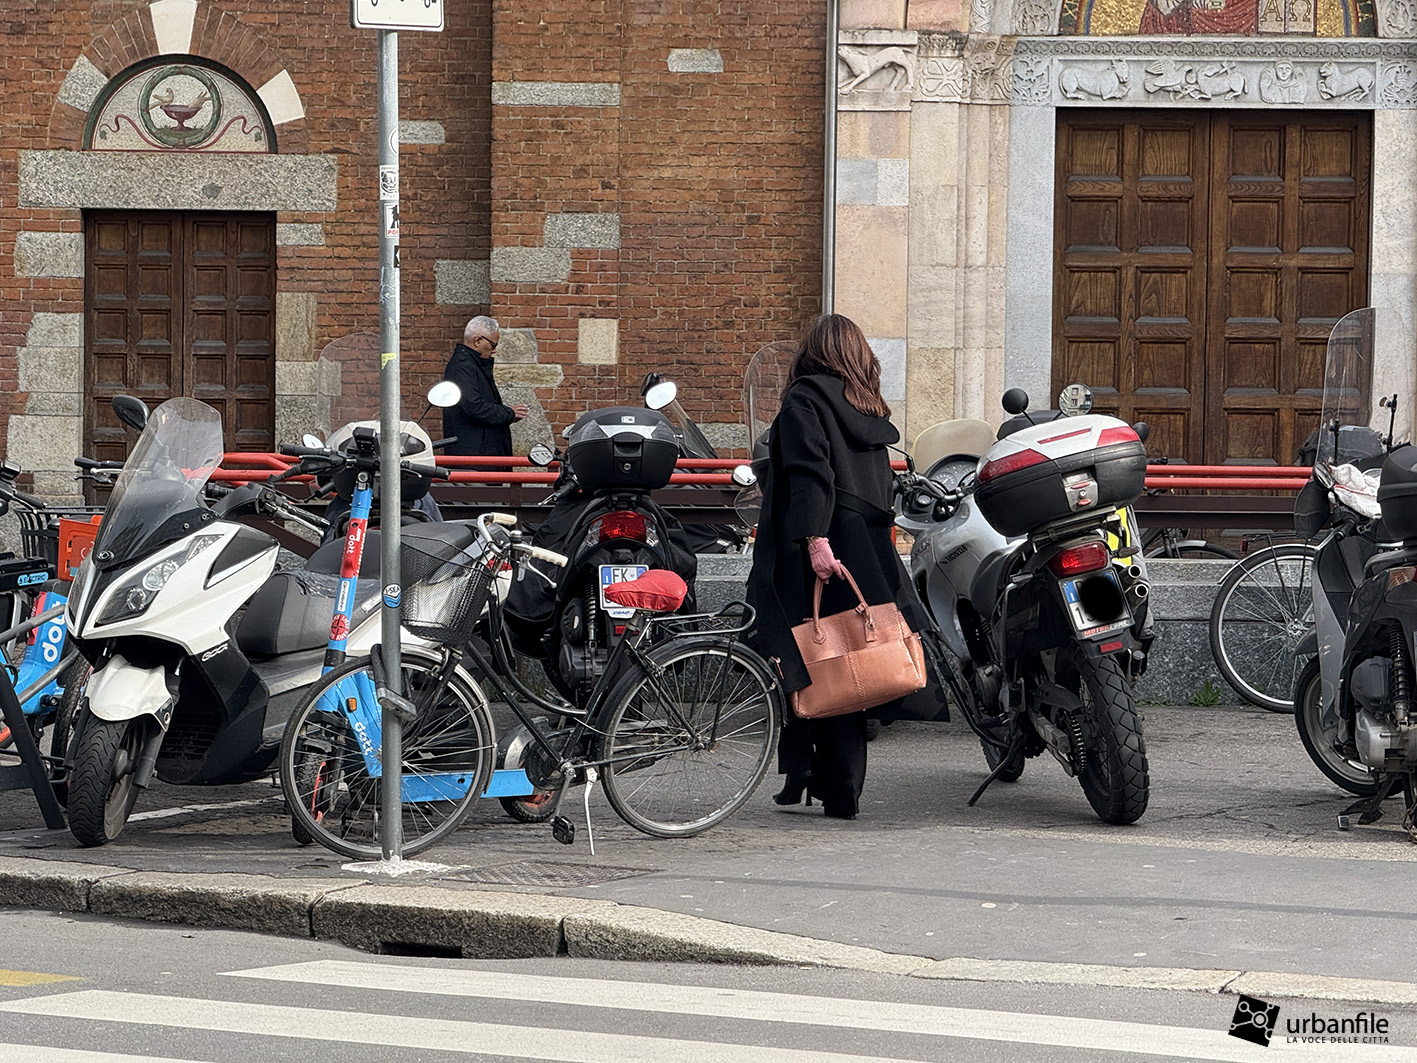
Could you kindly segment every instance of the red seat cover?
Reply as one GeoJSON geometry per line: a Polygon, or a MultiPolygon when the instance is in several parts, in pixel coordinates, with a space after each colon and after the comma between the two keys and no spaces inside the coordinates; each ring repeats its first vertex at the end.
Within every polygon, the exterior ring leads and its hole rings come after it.
{"type": "Polygon", "coordinates": [[[619,605],[639,609],[665,612],[677,610],[684,602],[688,590],[686,582],[677,574],[668,570],[651,569],[635,580],[613,583],[605,588],[605,598],[619,605]]]}

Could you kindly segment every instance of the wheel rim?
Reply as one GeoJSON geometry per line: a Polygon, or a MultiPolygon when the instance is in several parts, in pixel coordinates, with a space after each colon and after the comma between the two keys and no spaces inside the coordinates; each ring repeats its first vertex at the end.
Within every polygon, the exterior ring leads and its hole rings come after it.
{"type": "Polygon", "coordinates": [[[1360,787],[1370,791],[1377,784],[1374,775],[1364,764],[1344,758],[1334,747],[1333,741],[1338,732],[1338,719],[1336,709],[1322,705],[1322,683],[1316,679],[1304,689],[1301,703],[1296,707],[1296,711],[1302,713],[1305,729],[1310,738],[1313,752],[1320,756],[1331,771],[1360,787]]]}
{"type": "Polygon", "coordinates": [[[1275,711],[1293,711],[1293,685],[1311,655],[1299,655],[1298,647],[1314,626],[1312,571],[1313,552],[1303,546],[1267,554],[1257,563],[1245,569],[1217,603],[1218,621],[1214,648],[1217,666],[1240,695],[1253,703],[1275,711]]]}
{"type": "Polygon", "coordinates": [[[667,701],[648,683],[639,683],[610,725],[611,736],[601,751],[611,763],[606,766],[604,781],[608,797],[620,815],[637,828],[654,833],[695,834],[722,821],[745,802],[765,774],[775,732],[774,706],[769,692],[759,675],[737,655],[698,651],[684,653],[664,663],[657,682],[667,701]]]}
{"type": "Polygon", "coordinates": [[[117,837],[123,829],[137,799],[136,770],[143,746],[144,730],[139,721],[130,721],[115,758],[114,774],[104,808],[104,831],[109,839],[117,837]]]}

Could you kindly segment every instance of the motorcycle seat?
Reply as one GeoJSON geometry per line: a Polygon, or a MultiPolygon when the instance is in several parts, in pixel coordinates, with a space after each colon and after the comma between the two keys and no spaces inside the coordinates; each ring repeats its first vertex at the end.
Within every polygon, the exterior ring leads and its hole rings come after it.
{"type": "MultiPolygon", "coordinates": [[[[318,648],[328,643],[334,606],[339,584],[338,575],[295,569],[275,573],[253,596],[236,630],[235,637],[238,648],[249,658],[264,658],[318,648]]],[[[354,605],[351,611],[351,628],[356,627],[381,605],[379,579],[358,579],[354,605]]]]}

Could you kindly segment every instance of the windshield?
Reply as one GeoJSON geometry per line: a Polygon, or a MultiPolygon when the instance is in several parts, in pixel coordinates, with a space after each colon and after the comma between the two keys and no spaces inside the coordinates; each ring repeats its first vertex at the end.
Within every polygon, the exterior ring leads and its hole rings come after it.
{"type": "Polygon", "coordinates": [[[204,486],[223,458],[223,436],[220,415],[211,407],[190,397],[167,400],[153,413],[117,479],[93,548],[93,555],[106,567],[143,555],[190,532],[191,512],[203,509],[202,496],[204,486]]]}
{"type": "Polygon", "coordinates": [[[1376,467],[1388,446],[1410,441],[1412,420],[1409,391],[1404,374],[1410,354],[1405,323],[1394,310],[1369,306],[1346,315],[1335,326],[1328,340],[1322,412],[1316,442],[1316,468],[1324,469],[1349,463],[1364,468],[1376,467]]]}
{"type": "Polygon", "coordinates": [[[748,445],[753,458],[759,457],[758,443],[763,443],[762,455],[766,455],[766,434],[777,415],[790,368],[797,352],[797,345],[788,341],[777,341],[760,348],[750,361],[745,371],[743,390],[743,401],[748,432],[748,445]]]}

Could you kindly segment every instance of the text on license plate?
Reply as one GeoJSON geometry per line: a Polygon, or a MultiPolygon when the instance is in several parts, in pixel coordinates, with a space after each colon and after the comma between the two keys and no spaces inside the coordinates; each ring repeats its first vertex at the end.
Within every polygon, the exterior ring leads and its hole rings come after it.
{"type": "Polygon", "coordinates": [[[1121,615],[1097,616],[1088,606],[1079,590],[1079,584],[1088,579],[1106,579],[1116,585],[1115,575],[1109,571],[1093,574],[1077,579],[1062,580],[1061,587],[1070,619],[1077,633],[1085,637],[1092,637],[1130,626],[1132,619],[1118,588],[1118,599],[1121,603],[1121,615]]]}
{"type": "Polygon", "coordinates": [[[648,571],[649,565],[601,565],[599,569],[600,585],[600,604],[607,614],[616,618],[625,618],[633,615],[633,608],[616,605],[608,600],[604,591],[610,584],[635,580],[648,571]]]}

